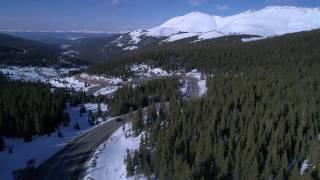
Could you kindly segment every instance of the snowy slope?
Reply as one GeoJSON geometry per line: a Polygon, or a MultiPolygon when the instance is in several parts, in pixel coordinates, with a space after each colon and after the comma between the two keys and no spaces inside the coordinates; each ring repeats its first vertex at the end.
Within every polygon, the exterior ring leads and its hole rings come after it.
{"type": "Polygon", "coordinates": [[[150,35],[151,34],[157,34],[161,36],[166,36],[174,34],[181,32],[188,32],[193,33],[202,32],[206,32],[217,28],[216,20],[213,16],[206,14],[198,12],[193,12],[182,16],[176,17],[169,20],[163,24],[158,27],[153,28],[148,30],[150,35]],[[169,32],[168,30],[171,30],[171,33],[163,33],[164,28],[168,31],[165,32],[169,32]]]}
{"type": "MultiPolygon", "coordinates": [[[[68,105],[66,111],[69,113],[71,121],[69,127],[64,127],[62,125],[59,129],[63,136],[62,138],[57,137],[57,132],[52,133],[51,136],[34,136],[32,142],[28,143],[23,142],[23,140],[14,138],[5,138],[5,143],[13,147],[13,154],[9,154],[7,150],[0,153],[0,180],[8,180],[13,179],[12,175],[12,171],[21,168],[25,168],[27,160],[33,159],[36,161],[36,165],[39,165],[51,156],[63,148],[68,142],[86,132],[99,126],[90,126],[87,121],[89,112],[82,114],[81,118],[79,112],[81,107],[72,107],[68,105]],[[73,127],[75,119],[77,121],[80,127],[80,130],[74,130],[73,127]]],[[[96,113],[98,105],[89,103],[85,104],[86,110],[90,110],[96,113]]],[[[108,111],[108,105],[101,103],[101,109],[103,112],[108,111]]],[[[100,125],[109,121],[109,119],[101,124],[100,125]]]]}
{"type": "MultiPolygon", "coordinates": [[[[161,25],[150,29],[142,30],[142,29],[131,32],[127,34],[129,38],[130,46],[137,45],[146,37],[165,38],[164,42],[171,42],[182,39],[197,36],[199,40],[203,40],[237,34],[257,35],[263,37],[267,37],[286,34],[286,33],[290,33],[304,31],[320,28],[320,8],[310,8],[287,6],[270,6],[260,10],[249,10],[235,15],[222,17],[196,12],[189,13],[183,16],[175,17],[167,21],[161,25]]],[[[121,42],[121,36],[115,43],[121,42]]],[[[123,43],[119,45],[126,46],[123,43]]]]}
{"type": "Polygon", "coordinates": [[[218,25],[218,30],[225,33],[247,34],[265,36],[279,35],[289,33],[302,31],[315,29],[320,28],[320,9],[316,8],[302,8],[286,6],[270,6],[258,11],[248,11],[232,16],[221,18],[218,25]]]}
{"type": "Polygon", "coordinates": [[[138,177],[126,178],[126,167],[124,162],[125,154],[127,149],[133,150],[137,150],[139,147],[141,136],[134,137],[129,134],[132,134],[131,128],[131,124],[125,124],[125,132],[121,127],[105,142],[98,147],[95,152],[91,160],[87,164],[88,167],[85,176],[82,180],[89,180],[94,179],[98,180],[107,179],[105,180],[111,179],[115,180],[136,179],[147,179],[142,177],[138,177]]]}

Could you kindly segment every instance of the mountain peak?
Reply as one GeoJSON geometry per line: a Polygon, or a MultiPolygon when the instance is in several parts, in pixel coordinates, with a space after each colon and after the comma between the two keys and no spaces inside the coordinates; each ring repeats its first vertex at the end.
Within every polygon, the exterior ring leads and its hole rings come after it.
{"type": "Polygon", "coordinates": [[[147,37],[168,38],[168,41],[177,40],[192,37],[197,37],[201,40],[237,34],[239,35],[244,34],[265,37],[281,35],[289,33],[312,30],[320,28],[320,8],[313,8],[289,6],[268,6],[259,10],[248,10],[241,13],[230,16],[226,16],[224,17],[211,15],[196,11],[188,13],[184,15],[172,18],[161,25],[147,30],[134,31],[130,34],[132,41],[136,44],[140,41],[142,37],[147,37]]]}
{"type": "Polygon", "coordinates": [[[175,17],[171,19],[170,19],[158,27],[163,28],[168,28],[176,30],[178,32],[206,32],[216,28],[216,22],[214,17],[208,14],[203,13],[199,12],[195,11],[197,12],[191,12],[182,16],[175,17]]]}

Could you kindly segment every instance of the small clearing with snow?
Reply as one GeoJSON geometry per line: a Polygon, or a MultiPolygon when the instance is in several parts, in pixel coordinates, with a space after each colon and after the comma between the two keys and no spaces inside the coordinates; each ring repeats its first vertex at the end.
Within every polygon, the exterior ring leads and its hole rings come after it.
{"type": "Polygon", "coordinates": [[[169,76],[173,74],[171,73],[169,73],[161,68],[152,68],[151,66],[144,64],[140,64],[136,65],[132,65],[131,68],[131,72],[132,70],[135,74],[136,75],[140,77],[144,77],[161,76],[169,76]]]}

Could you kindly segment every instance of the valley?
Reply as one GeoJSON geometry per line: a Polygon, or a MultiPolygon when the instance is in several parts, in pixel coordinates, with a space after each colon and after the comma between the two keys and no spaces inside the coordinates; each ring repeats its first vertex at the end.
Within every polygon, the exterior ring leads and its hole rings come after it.
{"type": "MultiPolygon", "coordinates": [[[[0,30],[0,179],[9,180],[75,180],[130,179],[178,180],[182,179],[199,180],[219,179],[223,180],[236,179],[274,179],[287,180],[320,178],[320,50],[320,9],[314,5],[303,7],[260,4],[258,10],[240,8],[236,11],[228,6],[203,6],[210,1],[191,1],[188,8],[182,8],[178,11],[155,13],[149,17],[144,10],[134,15],[128,9],[141,7],[130,1],[105,1],[103,6],[92,3],[100,14],[109,13],[107,30],[123,26],[130,30],[122,31],[105,31],[95,30],[104,19],[96,14],[94,21],[84,21],[92,12],[86,11],[88,4],[79,13],[77,8],[62,12],[63,22],[58,27],[66,30],[39,30],[37,24],[47,24],[39,18],[28,19],[26,26],[33,19],[36,30],[0,30]],[[83,27],[85,23],[93,30],[67,30],[74,27],[83,27]],[[126,13],[117,14],[123,4],[127,4],[126,13]],[[144,26],[140,25],[137,17],[151,24],[144,26]],[[215,7],[215,11],[207,11],[211,7],[215,7]],[[133,16],[125,19],[127,13],[133,16]],[[102,7],[109,10],[101,12],[102,7]],[[80,17],[77,21],[68,21],[80,17]]],[[[46,13],[58,15],[54,10],[57,6],[51,6],[46,13]]],[[[173,7],[179,2],[170,2],[173,7]]],[[[79,1],[75,6],[84,3],[79,1]]],[[[65,2],[65,7],[71,2],[65,2]]]]}

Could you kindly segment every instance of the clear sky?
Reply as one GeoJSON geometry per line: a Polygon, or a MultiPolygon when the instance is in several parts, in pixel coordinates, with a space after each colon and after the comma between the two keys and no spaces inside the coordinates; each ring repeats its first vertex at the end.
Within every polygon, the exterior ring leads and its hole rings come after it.
{"type": "Polygon", "coordinates": [[[0,29],[44,31],[65,30],[91,30],[114,31],[125,31],[140,28],[149,28],[160,24],[170,18],[188,13],[192,11],[198,11],[210,14],[219,15],[229,15],[250,9],[260,9],[266,6],[273,5],[288,5],[310,7],[320,7],[320,0],[0,0],[0,29]]]}

